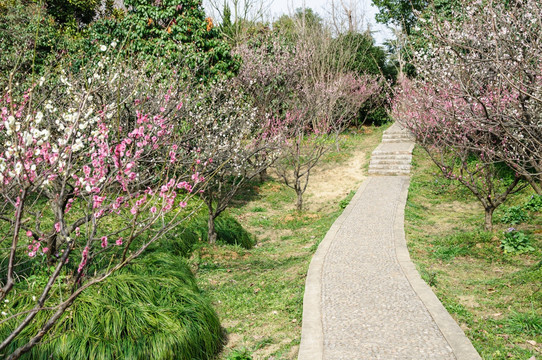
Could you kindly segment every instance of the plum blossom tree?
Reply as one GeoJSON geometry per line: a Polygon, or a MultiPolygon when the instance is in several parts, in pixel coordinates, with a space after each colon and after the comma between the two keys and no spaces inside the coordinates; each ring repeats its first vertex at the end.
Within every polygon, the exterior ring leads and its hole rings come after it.
{"type": "Polygon", "coordinates": [[[412,81],[403,79],[395,109],[395,117],[406,123],[416,136],[417,140],[432,156],[446,176],[457,179],[474,193],[484,206],[486,213],[486,228],[491,228],[491,214],[515,189],[521,178],[525,179],[538,193],[542,192],[540,185],[542,172],[541,153],[542,119],[541,115],[542,69],[541,3],[533,0],[521,0],[509,2],[495,0],[489,2],[465,0],[451,10],[452,15],[445,18],[434,12],[418,23],[423,26],[421,32],[427,46],[415,52],[412,61],[419,75],[412,81]],[[503,164],[510,169],[508,182],[502,180],[503,164]],[[451,164],[459,165],[460,174],[444,164],[444,159],[451,164]],[[473,159],[478,159],[477,168],[471,167],[473,159]]]}
{"type": "Polygon", "coordinates": [[[313,84],[305,84],[301,91],[297,95],[300,102],[292,104],[291,110],[286,113],[283,128],[285,133],[286,143],[283,147],[280,159],[275,166],[277,172],[287,186],[292,188],[297,193],[296,208],[300,212],[303,207],[303,195],[307,188],[311,172],[324,154],[336,147],[339,135],[362,106],[380,87],[379,83],[373,76],[356,76],[352,74],[338,74],[336,79],[329,81],[317,82],[313,84]]]}
{"type": "Polygon", "coordinates": [[[240,46],[235,50],[244,60],[237,79],[254,101],[261,124],[266,124],[269,118],[274,119],[275,127],[282,132],[286,141],[281,147],[281,155],[274,168],[287,185],[295,190],[297,195],[296,208],[301,211],[303,204],[303,194],[307,188],[311,170],[325,153],[334,147],[339,134],[367,100],[381,88],[380,78],[368,75],[356,75],[348,69],[355,57],[355,52],[345,52],[338,56],[337,42],[332,41],[329,31],[320,26],[310,26],[302,21],[293,23],[296,32],[295,43],[288,42],[279,35],[270,34],[261,38],[259,44],[240,46]]]}
{"type": "Polygon", "coordinates": [[[485,212],[485,230],[492,230],[492,217],[495,209],[506,201],[507,197],[525,187],[526,183],[520,184],[521,175],[514,171],[501,160],[496,152],[479,145],[496,144],[498,138],[472,115],[473,107],[462,99],[454,96],[442,89],[436,90],[430,86],[419,87],[414,85],[407,79],[402,79],[401,84],[401,90],[396,94],[394,114],[416,137],[417,144],[423,148],[438,167],[444,177],[458,182],[470,190],[481,203],[485,212]]]}
{"type": "MultiPolygon", "coordinates": [[[[177,114],[182,105],[175,90],[161,87],[150,87],[154,80],[136,67],[119,65],[107,52],[95,65],[76,74],[62,73],[56,85],[43,78],[20,97],[13,85],[0,99],[0,241],[1,245],[0,298],[7,304],[0,319],[1,326],[12,326],[12,331],[0,344],[0,353],[11,359],[17,359],[42,340],[48,332],[85,289],[103,280],[138,256],[151,244],[186,219],[189,213],[184,207],[202,183],[196,176],[199,167],[194,156],[179,145],[185,141],[187,134],[180,126],[177,114]],[[16,307],[21,290],[33,295],[33,300],[25,307],[16,307]],[[36,320],[39,312],[40,331],[34,334],[25,333],[25,327],[36,320]],[[29,274],[46,274],[44,282],[23,281],[29,274]],[[13,340],[22,336],[27,343],[17,348],[9,347],[13,340]],[[125,108],[132,108],[134,112],[125,112],[125,108]]],[[[105,52],[114,44],[102,46],[105,52]]]]}
{"type": "Polygon", "coordinates": [[[241,187],[249,180],[253,178],[266,169],[276,160],[282,140],[282,135],[279,124],[269,119],[263,119],[256,116],[256,110],[246,96],[237,87],[237,82],[230,80],[225,80],[212,85],[206,90],[201,91],[191,98],[184,110],[189,123],[192,136],[187,143],[189,148],[196,152],[200,158],[207,159],[203,162],[199,176],[207,182],[200,190],[200,196],[208,207],[208,240],[212,245],[217,239],[217,233],[215,227],[215,220],[229,205],[232,199],[241,187]]]}

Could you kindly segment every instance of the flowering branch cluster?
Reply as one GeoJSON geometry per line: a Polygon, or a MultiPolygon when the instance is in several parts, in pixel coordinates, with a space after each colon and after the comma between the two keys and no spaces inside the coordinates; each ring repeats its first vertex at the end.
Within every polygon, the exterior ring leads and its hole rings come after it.
{"type": "Polygon", "coordinates": [[[379,78],[367,75],[358,75],[348,71],[344,60],[337,61],[329,38],[319,30],[304,34],[297,43],[288,45],[279,39],[271,36],[259,46],[241,46],[236,49],[244,61],[238,80],[247,90],[248,94],[254,99],[260,123],[268,123],[270,119],[281,132],[285,141],[281,148],[280,160],[275,163],[275,169],[286,185],[293,188],[297,194],[297,209],[302,210],[302,196],[307,188],[311,169],[317,164],[322,155],[334,146],[338,135],[369,98],[382,87],[379,78]],[[345,66],[338,66],[337,62],[345,66]]]}
{"type": "Polygon", "coordinates": [[[427,46],[414,53],[413,63],[419,75],[413,80],[402,79],[394,111],[396,118],[402,121],[412,130],[420,144],[428,151],[447,177],[458,180],[475,194],[486,210],[486,228],[491,228],[491,214],[515,188],[523,177],[538,193],[542,192],[540,185],[542,170],[541,142],[542,136],[542,78],[539,74],[542,68],[541,3],[534,0],[519,0],[508,4],[502,1],[465,1],[453,10],[449,21],[434,13],[427,19],[419,19],[427,46]],[[477,166],[473,165],[472,156],[478,159],[477,166]],[[503,171],[507,174],[508,180],[503,180],[503,171]]]}
{"type": "Polygon", "coordinates": [[[257,110],[240,90],[234,80],[225,80],[211,85],[208,89],[195,93],[184,108],[187,125],[193,135],[187,142],[187,147],[201,159],[206,159],[201,164],[201,176],[207,181],[200,191],[200,196],[207,206],[209,214],[208,230],[208,239],[210,243],[215,243],[217,235],[214,224],[215,219],[225,210],[240,187],[271,165],[277,157],[282,140],[282,133],[277,123],[267,120],[262,121],[257,115],[257,110]]]}
{"type": "Polygon", "coordinates": [[[10,335],[0,343],[0,350],[5,349],[24,329],[45,306],[55,310],[42,327],[42,331],[31,338],[28,344],[16,350],[11,357],[16,358],[27,351],[41,339],[82,291],[92,284],[101,281],[139,255],[154,241],[185,219],[186,214],[180,211],[203,183],[198,170],[200,166],[182,145],[190,137],[180,126],[178,114],[182,106],[178,92],[158,85],[151,88],[152,78],[133,67],[119,66],[107,52],[101,58],[96,67],[81,70],[77,75],[62,73],[57,82],[42,79],[19,98],[12,87],[0,100],[0,244],[11,243],[2,249],[2,262],[7,264],[6,271],[2,270],[0,299],[8,299],[16,287],[25,285],[17,282],[28,267],[40,267],[45,261],[52,269],[47,284],[35,289],[38,296],[34,305],[23,314],[3,311],[11,319],[20,319],[10,335]],[[63,300],[51,296],[52,285],[62,278],[67,281],[62,285],[67,293],[63,300]]]}

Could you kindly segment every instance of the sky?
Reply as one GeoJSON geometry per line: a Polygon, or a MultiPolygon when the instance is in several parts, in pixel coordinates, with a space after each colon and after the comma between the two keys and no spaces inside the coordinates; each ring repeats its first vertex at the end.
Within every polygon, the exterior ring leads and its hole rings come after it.
{"type": "MultiPolygon", "coordinates": [[[[284,14],[292,14],[297,9],[305,6],[315,11],[324,18],[330,17],[331,9],[331,0],[254,0],[253,2],[263,2],[266,9],[267,17],[275,19],[284,14]]],[[[351,8],[354,7],[359,17],[363,19],[362,30],[370,28],[377,44],[380,45],[387,39],[393,38],[392,31],[384,25],[376,23],[374,16],[379,10],[371,4],[371,0],[334,0],[339,7],[342,1],[351,8]]],[[[207,9],[211,0],[208,0],[203,2],[207,9]]],[[[241,3],[248,0],[236,0],[241,3]]],[[[220,0],[222,5],[224,0],[220,0]]]]}

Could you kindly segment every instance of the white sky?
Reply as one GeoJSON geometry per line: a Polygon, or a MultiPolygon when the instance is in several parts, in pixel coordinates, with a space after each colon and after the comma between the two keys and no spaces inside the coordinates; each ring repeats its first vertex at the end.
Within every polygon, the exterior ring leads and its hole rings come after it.
{"type": "MultiPolygon", "coordinates": [[[[331,11],[331,0],[259,0],[257,3],[261,1],[267,10],[268,16],[274,20],[284,14],[292,14],[298,8],[305,6],[315,11],[323,18],[329,18],[331,11]]],[[[372,5],[371,0],[343,0],[345,4],[354,5],[358,13],[363,19],[362,30],[370,28],[373,33],[376,43],[380,45],[387,39],[393,38],[392,31],[384,25],[376,23],[374,16],[378,12],[377,8],[372,5]]],[[[223,4],[223,0],[204,0],[204,5],[207,11],[212,12],[209,6],[209,1],[213,1],[216,4],[223,4]]],[[[237,0],[238,3],[243,3],[248,0],[237,0]]],[[[340,6],[342,0],[334,0],[340,6]]],[[[236,0],[227,0],[230,4],[236,0]]]]}

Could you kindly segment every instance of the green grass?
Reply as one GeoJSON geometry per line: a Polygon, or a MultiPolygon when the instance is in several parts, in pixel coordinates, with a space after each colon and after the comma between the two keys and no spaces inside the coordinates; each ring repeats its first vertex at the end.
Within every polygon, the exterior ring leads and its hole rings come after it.
{"type": "Polygon", "coordinates": [[[429,283],[443,304],[461,326],[483,359],[528,359],[542,356],[542,334],[540,330],[542,322],[542,236],[540,213],[534,210],[538,209],[529,189],[510,198],[507,204],[495,212],[495,232],[483,232],[483,209],[468,191],[455,182],[437,177],[438,171],[420,148],[416,148],[414,154],[414,167],[405,214],[407,239],[411,256],[425,281],[429,283]],[[504,253],[500,246],[505,232],[511,224],[497,222],[503,217],[515,223],[515,228],[529,235],[530,242],[535,251],[521,254],[504,253]],[[531,201],[531,206],[523,206],[531,201]]]}

